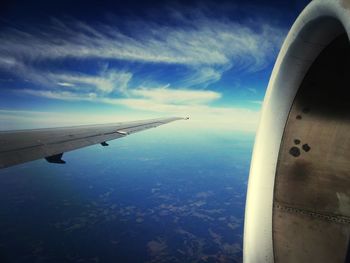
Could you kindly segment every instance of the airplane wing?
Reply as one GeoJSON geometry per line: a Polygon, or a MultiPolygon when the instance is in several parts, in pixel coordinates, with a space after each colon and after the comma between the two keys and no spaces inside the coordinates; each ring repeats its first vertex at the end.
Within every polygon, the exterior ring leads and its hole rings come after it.
{"type": "Polygon", "coordinates": [[[100,144],[103,146],[108,146],[107,141],[121,138],[133,133],[152,128],[174,121],[189,118],[182,118],[175,117],[171,118],[167,118],[128,122],[110,124],[77,126],[71,127],[52,128],[25,130],[7,131],[0,131],[0,168],[3,168],[30,161],[43,158],[52,163],[66,163],[62,158],[63,153],[69,151],[95,144],[100,144]]]}

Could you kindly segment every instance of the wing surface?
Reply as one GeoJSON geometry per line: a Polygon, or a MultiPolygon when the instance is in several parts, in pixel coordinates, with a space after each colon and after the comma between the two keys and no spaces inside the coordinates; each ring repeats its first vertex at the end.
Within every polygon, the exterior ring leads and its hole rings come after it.
{"type": "Polygon", "coordinates": [[[108,146],[108,141],[124,137],[130,134],[152,128],[174,121],[183,119],[185,118],[172,117],[174,118],[166,118],[127,122],[123,122],[111,124],[76,126],[71,127],[51,128],[26,130],[6,131],[0,131],[0,168],[3,168],[30,161],[43,158],[52,163],[65,163],[62,158],[63,153],[69,151],[96,144],[100,144],[103,146],[108,146]]]}

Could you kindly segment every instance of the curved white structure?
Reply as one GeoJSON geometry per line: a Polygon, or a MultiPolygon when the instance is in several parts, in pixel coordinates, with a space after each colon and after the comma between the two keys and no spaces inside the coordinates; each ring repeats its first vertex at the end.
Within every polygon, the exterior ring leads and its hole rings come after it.
{"type": "MultiPolygon", "coordinates": [[[[346,131],[350,134],[347,118],[330,117],[325,121],[322,115],[323,106],[319,108],[322,103],[318,101],[316,107],[319,111],[298,123],[294,118],[300,104],[296,96],[302,85],[312,84],[304,83],[308,72],[312,72],[313,65],[317,59],[322,64],[328,64],[319,59],[324,50],[333,45],[325,56],[329,59],[333,56],[331,52],[339,53],[338,44],[331,44],[341,36],[350,36],[350,0],[314,0],[302,12],[292,27],[282,47],[273,70],[263,104],[262,113],[254,148],[250,172],[246,205],[244,235],[244,262],[249,263],[276,262],[321,262],[315,260],[320,257],[322,262],[345,262],[348,247],[346,243],[349,238],[350,193],[343,189],[335,189],[333,185],[325,188],[333,190],[327,197],[336,208],[332,210],[330,201],[322,207],[318,207],[318,203],[321,199],[322,195],[315,191],[324,187],[328,181],[332,181],[331,175],[346,174],[350,171],[348,163],[343,164],[347,159],[346,154],[350,162],[349,148],[350,139],[344,135],[346,131]],[[320,241],[325,235],[316,236],[312,233],[304,234],[302,226],[319,224],[316,217],[321,218],[325,222],[330,222],[334,219],[345,237],[334,246],[342,248],[341,252],[333,250],[335,254],[334,260],[330,261],[322,251],[327,250],[327,246],[333,246],[325,241],[320,241]],[[309,174],[313,174],[320,184],[314,188],[311,197],[304,189],[308,183],[298,181],[298,185],[294,182],[285,181],[280,186],[282,190],[280,196],[275,186],[280,161],[282,172],[293,166],[295,180],[296,165],[312,165],[316,172],[310,170],[309,174]],[[341,171],[334,172],[330,166],[323,168],[316,167],[318,163],[323,163],[320,152],[329,149],[324,146],[328,142],[326,137],[316,138],[317,130],[322,134],[327,134],[327,138],[333,138],[338,146],[344,147],[340,154],[339,148],[332,160],[326,155],[325,161],[343,160],[341,171]],[[291,147],[291,141],[285,141],[283,145],[283,138],[289,138],[291,129],[298,136],[305,136],[294,140],[299,144],[300,140],[313,141],[313,145],[319,138],[320,146],[311,146],[310,156],[298,155],[305,152],[299,147],[294,157],[291,147]],[[292,200],[287,200],[282,196],[288,186],[293,185],[295,192],[301,191],[299,195],[288,193],[292,200]],[[283,232],[292,229],[299,238],[283,232]],[[306,248],[302,253],[296,243],[304,242],[301,246],[306,248]],[[283,207],[283,213],[277,211],[276,207],[280,208],[281,202],[283,207]],[[317,176],[322,173],[327,174],[327,178],[317,176]],[[305,204],[300,201],[303,197],[305,192],[305,204]],[[342,141],[335,141],[343,134],[342,141]],[[334,203],[334,198],[338,198],[338,203],[334,203]],[[344,218],[344,222],[340,222],[338,218],[344,218]],[[277,220],[283,220],[282,224],[277,220]],[[293,217],[292,222],[288,221],[293,217]],[[333,126],[329,127],[330,122],[333,126]]],[[[335,78],[335,74],[345,71],[350,75],[349,63],[344,62],[339,70],[335,70],[330,77],[335,78]]],[[[320,222],[319,229],[315,233],[322,232],[325,227],[320,222]]],[[[314,69],[313,78],[318,74],[324,76],[326,72],[316,72],[314,69]]],[[[308,103],[318,100],[317,93],[308,103]]],[[[349,109],[347,107],[340,115],[347,115],[349,109]]],[[[341,177],[344,182],[339,184],[346,184],[348,179],[341,177]]],[[[282,180],[290,177],[290,170],[282,180]]],[[[304,93],[299,96],[300,100],[304,99],[304,93]]],[[[350,90],[350,83],[345,83],[348,88],[350,90]]],[[[297,115],[296,119],[301,119],[301,115],[297,115]]],[[[329,80],[322,80],[320,85],[329,80]]],[[[336,62],[332,67],[337,68],[336,62]]],[[[332,230],[335,235],[338,233],[332,230]]],[[[342,43],[342,48],[346,49],[342,43]]]]}

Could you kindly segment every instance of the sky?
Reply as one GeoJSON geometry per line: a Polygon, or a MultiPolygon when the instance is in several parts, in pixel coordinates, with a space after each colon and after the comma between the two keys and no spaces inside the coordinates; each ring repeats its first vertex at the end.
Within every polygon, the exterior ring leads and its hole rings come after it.
{"type": "Polygon", "coordinates": [[[100,123],[172,116],[190,116],[192,128],[210,128],[250,132],[256,130],[263,98],[276,57],[286,35],[293,22],[308,1],[130,1],[24,1],[2,1],[0,9],[0,118],[1,130],[72,125],[77,124],[100,123]]]}

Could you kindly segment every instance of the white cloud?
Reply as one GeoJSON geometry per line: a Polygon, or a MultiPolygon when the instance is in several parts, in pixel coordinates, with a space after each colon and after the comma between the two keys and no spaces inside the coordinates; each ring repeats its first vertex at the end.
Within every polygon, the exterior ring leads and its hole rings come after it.
{"type": "Polygon", "coordinates": [[[230,107],[212,107],[205,105],[178,105],[155,103],[150,100],[135,99],[131,100],[125,99],[114,102],[117,103],[122,104],[131,108],[139,110],[142,112],[147,111],[151,111],[159,113],[169,114],[169,116],[190,116],[191,120],[192,126],[197,129],[203,128],[212,130],[213,129],[236,130],[253,132],[256,129],[260,112],[242,108],[230,107]]]}
{"type": "Polygon", "coordinates": [[[163,88],[155,88],[151,89],[143,88],[131,90],[129,93],[136,97],[143,97],[157,103],[180,104],[199,104],[208,103],[217,99],[221,98],[221,94],[217,92],[206,90],[199,90],[177,89],[170,89],[165,87],[163,88]]]}
{"type": "Polygon", "coordinates": [[[65,82],[58,82],[57,84],[64,87],[74,87],[75,85],[71,83],[65,82]]]}
{"type": "Polygon", "coordinates": [[[95,92],[108,95],[107,94],[115,92],[124,93],[126,92],[128,85],[133,76],[132,72],[113,70],[115,69],[105,69],[94,75],[80,74],[68,72],[62,73],[44,72],[46,71],[39,70],[29,66],[15,59],[1,59],[0,57],[0,67],[6,66],[9,71],[20,76],[24,80],[30,81],[35,84],[38,84],[46,88],[50,88],[53,90],[62,89],[68,89],[78,91],[82,93],[86,93],[95,92]],[[10,61],[5,64],[3,60],[10,61]]]}
{"type": "Polygon", "coordinates": [[[127,98],[113,98],[100,96],[96,93],[92,92],[83,94],[70,91],[61,91],[24,89],[19,92],[32,95],[54,99],[67,100],[75,100],[92,101],[113,104],[117,104],[129,106],[133,106],[134,101],[136,106],[145,102],[151,111],[155,105],[167,105],[176,107],[180,107],[186,105],[193,105],[193,106],[206,104],[221,98],[221,94],[217,92],[206,90],[173,89],[163,87],[161,88],[156,88],[152,89],[148,88],[144,88],[129,90],[127,98]]]}
{"type": "Polygon", "coordinates": [[[225,67],[225,66],[220,67],[219,69],[217,68],[205,66],[203,67],[197,67],[186,77],[182,80],[180,81],[186,86],[195,86],[200,85],[204,87],[206,87],[211,84],[216,82],[221,79],[222,74],[226,71],[229,66],[225,67]]]}
{"type": "Polygon", "coordinates": [[[116,98],[96,97],[95,93],[81,95],[66,91],[62,92],[27,90],[23,90],[28,94],[55,99],[66,100],[73,100],[88,101],[123,106],[137,111],[142,114],[156,114],[156,116],[178,116],[182,117],[191,116],[191,123],[193,128],[235,130],[252,132],[256,129],[260,112],[243,108],[231,107],[218,107],[206,105],[210,102],[220,98],[221,94],[216,92],[209,91],[187,90],[177,90],[166,88],[159,88],[154,90],[148,89],[134,90],[130,93],[134,93],[135,97],[125,98],[116,98]],[[189,99],[182,99],[183,95],[189,99]]]}
{"type": "MultiPolygon", "coordinates": [[[[271,62],[271,56],[276,53],[284,36],[283,30],[263,23],[257,25],[243,24],[229,20],[209,18],[201,14],[189,21],[179,16],[182,27],[166,25],[154,22],[134,21],[133,28],[126,33],[117,27],[106,24],[89,25],[76,20],[66,23],[56,19],[51,25],[34,30],[24,31],[9,29],[0,32],[0,67],[22,78],[40,86],[37,90],[25,88],[20,91],[27,94],[54,99],[77,101],[87,101],[117,105],[143,113],[183,116],[191,115],[194,126],[207,128],[211,127],[228,129],[254,131],[260,112],[240,108],[212,106],[223,95],[218,92],[192,88],[197,87],[205,88],[210,84],[219,80],[224,72],[233,67],[238,70],[255,71],[262,69],[271,62]],[[176,64],[184,66],[188,74],[179,81],[183,88],[174,89],[169,86],[152,88],[136,86],[132,87],[130,83],[135,74],[126,70],[117,70],[105,67],[97,73],[91,74],[43,69],[36,66],[42,62],[54,63],[69,58],[82,60],[94,58],[101,60],[123,60],[131,62],[176,64]]],[[[152,78],[152,71],[147,79],[152,83],[162,82],[152,78]]]]}
{"type": "MultiPolygon", "coordinates": [[[[22,67],[24,72],[18,72],[24,75],[33,62],[56,59],[76,58],[81,59],[94,58],[112,60],[122,60],[155,63],[180,64],[191,68],[190,75],[186,81],[190,85],[215,82],[220,79],[223,72],[232,67],[253,71],[264,68],[270,61],[271,55],[276,53],[284,37],[284,31],[277,27],[262,23],[258,25],[243,24],[228,20],[209,18],[202,14],[197,16],[191,21],[178,18],[183,25],[179,27],[173,27],[158,23],[137,20],[133,22],[132,32],[125,33],[116,26],[105,24],[97,24],[91,25],[75,20],[65,23],[56,19],[51,25],[34,30],[21,31],[13,29],[3,30],[0,34],[0,63],[0,67],[11,69],[15,65],[22,67]]],[[[29,74],[42,73],[33,71],[29,74]]],[[[89,82],[96,82],[89,78],[89,82]]],[[[107,84],[105,89],[110,90],[107,84]]]]}
{"type": "Polygon", "coordinates": [[[74,74],[76,75],[70,74],[50,74],[49,76],[52,80],[56,80],[58,85],[68,87],[75,87],[81,90],[82,92],[84,88],[86,92],[90,89],[104,93],[110,93],[114,91],[119,91],[123,93],[126,91],[128,84],[132,77],[132,74],[129,72],[123,72],[112,70],[108,70],[110,71],[103,72],[99,75],[95,76],[79,74],[80,75],[74,74]]]}
{"type": "Polygon", "coordinates": [[[86,93],[82,94],[76,93],[69,91],[61,91],[43,90],[23,89],[19,92],[26,94],[53,99],[63,100],[72,101],[76,100],[77,101],[91,101],[95,100],[98,101],[99,99],[96,93],[90,92],[92,93],[86,93]]]}

